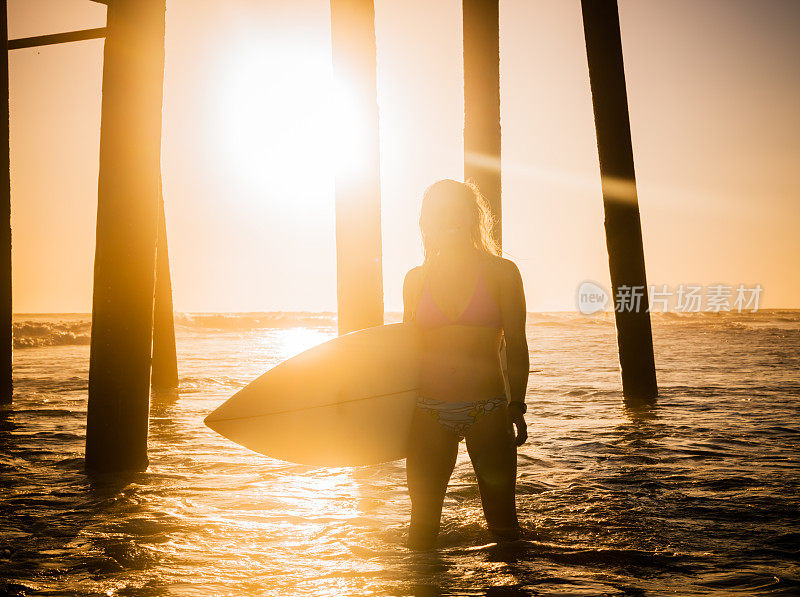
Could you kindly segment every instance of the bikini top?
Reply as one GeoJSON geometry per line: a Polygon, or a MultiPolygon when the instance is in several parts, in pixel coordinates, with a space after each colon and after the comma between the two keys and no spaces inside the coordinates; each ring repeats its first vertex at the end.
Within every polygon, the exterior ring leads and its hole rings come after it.
{"type": "Polygon", "coordinates": [[[464,311],[454,320],[444,313],[433,299],[427,279],[423,284],[423,289],[416,310],[416,320],[421,326],[430,328],[451,325],[486,326],[500,327],[501,321],[499,307],[489,292],[482,274],[483,270],[479,269],[477,280],[470,300],[464,311]]]}

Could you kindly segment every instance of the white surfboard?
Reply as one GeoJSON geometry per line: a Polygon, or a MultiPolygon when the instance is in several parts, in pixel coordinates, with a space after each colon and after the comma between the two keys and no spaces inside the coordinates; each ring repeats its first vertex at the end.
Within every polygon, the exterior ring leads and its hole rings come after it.
{"type": "Polygon", "coordinates": [[[333,466],[355,466],[372,464],[405,458],[411,421],[419,386],[420,330],[415,324],[400,323],[374,327],[340,336],[282,362],[239,391],[205,418],[206,425],[227,438],[252,450],[281,460],[303,464],[333,466]]]}

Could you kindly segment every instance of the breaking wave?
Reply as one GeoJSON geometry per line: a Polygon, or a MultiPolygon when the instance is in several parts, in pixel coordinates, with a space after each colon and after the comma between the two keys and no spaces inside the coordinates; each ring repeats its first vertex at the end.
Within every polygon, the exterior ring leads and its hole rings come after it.
{"type": "MultiPolygon", "coordinates": [[[[195,329],[199,331],[240,331],[266,329],[283,329],[299,327],[316,328],[334,328],[338,325],[336,312],[289,311],[273,311],[269,312],[223,313],[175,313],[175,325],[188,330],[195,329]]],[[[91,333],[91,314],[54,314],[38,315],[15,315],[13,325],[14,348],[28,348],[73,345],[89,345],[91,333]]],[[[783,332],[800,332],[800,310],[763,310],[755,313],[695,313],[655,312],[650,315],[654,324],[698,325],[705,328],[709,326],[721,328],[783,332]]],[[[529,327],[538,327],[613,326],[614,312],[605,312],[588,316],[573,312],[529,312],[527,322],[529,327]]],[[[394,323],[402,320],[402,312],[386,312],[385,323],[394,323]]]]}
{"type": "Polygon", "coordinates": [[[89,345],[91,335],[91,320],[88,316],[85,320],[61,320],[57,319],[51,320],[30,320],[14,321],[12,326],[13,344],[14,348],[27,348],[72,345],[89,345]]]}

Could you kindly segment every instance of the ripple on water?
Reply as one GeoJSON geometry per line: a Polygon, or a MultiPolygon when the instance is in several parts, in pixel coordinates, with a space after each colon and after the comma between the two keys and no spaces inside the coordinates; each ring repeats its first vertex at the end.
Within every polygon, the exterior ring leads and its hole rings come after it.
{"type": "MultiPolygon", "coordinates": [[[[404,549],[410,510],[402,462],[355,469],[329,469],[288,464],[252,454],[209,431],[200,423],[207,412],[284,355],[292,327],[267,332],[247,329],[239,317],[236,330],[193,327],[189,319],[178,328],[182,391],[180,397],[154,397],[151,409],[150,467],[146,473],[90,479],[83,472],[88,346],[60,346],[15,351],[17,394],[13,408],[0,413],[0,592],[41,594],[194,595],[258,594],[291,595],[458,595],[514,594],[624,595],[799,594],[797,568],[800,540],[798,451],[796,354],[800,353],[800,328],[775,334],[768,325],[747,330],[708,318],[654,318],[661,396],[655,409],[625,409],[621,402],[612,322],[556,316],[539,318],[528,328],[533,369],[528,395],[530,440],[518,453],[518,509],[527,532],[525,540],[495,544],[485,529],[475,478],[462,444],[444,508],[439,551],[415,554],[404,549]],[[754,342],[763,348],[760,356],[749,353],[754,342]],[[725,344],[727,354],[717,359],[716,347],[725,344]]],[[[319,341],[333,334],[326,319],[310,336],[319,341]]]]}

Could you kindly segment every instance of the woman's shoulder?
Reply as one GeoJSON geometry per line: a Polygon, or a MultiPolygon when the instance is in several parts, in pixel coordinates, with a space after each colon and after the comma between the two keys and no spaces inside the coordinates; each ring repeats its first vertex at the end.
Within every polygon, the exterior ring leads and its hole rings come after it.
{"type": "Polygon", "coordinates": [[[405,274],[405,279],[413,279],[418,277],[422,275],[423,268],[422,264],[417,266],[413,267],[405,274]]]}
{"type": "Polygon", "coordinates": [[[518,266],[511,260],[498,255],[486,254],[485,256],[486,262],[492,273],[500,278],[516,278],[519,274],[518,266]]]}
{"type": "Polygon", "coordinates": [[[411,268],[407,273],[404,278],[404,289],[412,290],[418,286],[422,280],[423,270],[422,265],[411,268]]]}

